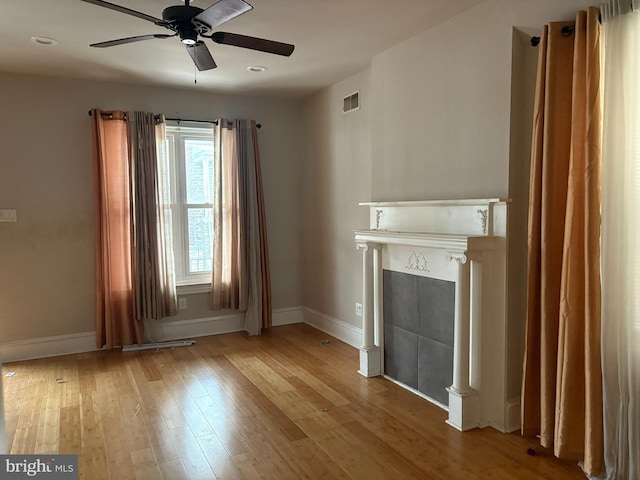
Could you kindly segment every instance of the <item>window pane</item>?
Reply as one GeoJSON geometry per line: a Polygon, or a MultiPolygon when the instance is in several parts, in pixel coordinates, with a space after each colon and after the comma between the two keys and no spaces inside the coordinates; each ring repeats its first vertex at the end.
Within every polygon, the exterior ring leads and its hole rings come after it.
{"type": "Polygon", "coordinates": [[[185,139],[186,189],[187,203],[192,204],[213,203],[213,145],[212,141],[192,139],[185,139]]]}
{"type": "Polygon", "coordinates": [[[188,267],[189,273],[200,273],[212,270],[212,247],[213,227],[212,208],[188,208],[188,215],[189,263],[188,267]]]}

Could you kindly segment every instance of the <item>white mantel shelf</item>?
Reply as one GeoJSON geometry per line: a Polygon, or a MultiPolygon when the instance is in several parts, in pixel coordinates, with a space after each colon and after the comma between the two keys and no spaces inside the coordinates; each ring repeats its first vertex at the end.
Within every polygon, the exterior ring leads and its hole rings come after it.
{"type": "Polygon", "coordinates": [[[358,204],[361,206],[366,206],[375,207],[380,206],[384,207],[393,206],[407,207],[434,206],[466,206],[485,205],[494,203],[508,202],[509,200],[496,197],[497,198],[465,199],[447,199],[431,200],[409,201],[370,202],[362,202],[358,204]]]}
{"type": "Polygon", "coordinates": [[[485,236],[472,237],[465,235],[456,235],[423,233],[401,232],[374,230],[356,230],[354,233],[356,242],[368,242],[392,245],[401,245],[432,248],[436,248],[450,250],[466,250],[471,243],[477,248],[481,247],[484,242],[485,246],[489,237],[485,236]]]}
{"type": "Polygon", "coordinates": [[[485,236],[493,236],[501,220],[494,215],[495,210],[506,204],[508,200],[496,198],[479,199],[443,200],[396,202],[372,202],[359,204],[370,209],[370,230],[401,233],[426,233],[446,235],[485,236]]]}
{"type": "Polygon", "coordinates": [[[362,251],[363,271],[363,342],[360,351],[360,373],[367,377],[384,375],[384,361],[382,273],[385,269],[455,282],[454,349],[453,383],[449,388],[449,424],[461,431],[491,425],[502,431],[507,431],[506,366],[506,226],[508,200],[499,198],[360,203],[370,210],[370,229],[353,231],[357,248],[362,251]]]}

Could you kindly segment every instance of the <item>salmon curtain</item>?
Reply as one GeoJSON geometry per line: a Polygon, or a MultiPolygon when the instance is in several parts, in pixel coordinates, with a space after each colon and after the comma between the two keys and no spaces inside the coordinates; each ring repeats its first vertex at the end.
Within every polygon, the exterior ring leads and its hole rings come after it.
{"type": "Polygon", "coordinates": [[[94,171],[94,202],[96,225],[96,348],[130,345],[142,343],[144,329],[142,321],[136,320],[135,309],[133,262],[132,258],[133,240],[132,196],[129,166],[129,129],[126,112],[103,112],[95,108],[92,112],[94,171]]]}
{"type": "Polygon", "coordinates": [[[256,121],[220,119],[215,127],[214,168],[217,174],[214,189],[214,229],[211,307],[213,310],[230,309],[245,311],[245,330],[253,336],[272,325],[271,289],[265,211],[256,121]]]}
{"type": "Polygon", "coordinates": [[[581,462],[586,474],[598,475],[603,469],[602,385],[600,336],[601,317],[600,264],[600,186],[602,123],[600,89],[600,27],[597,7],[577,13],[575,22],[556,22],[545,26],[539,46],[538,72],[535,102],[529,206],[527,319],[522,394],[522,433],[526,436],[539,435],[541,445],[552,449],[557,457],[581,462]]]}
{"type": "Polygon", "coordinates": [[[104,112],[96,109],[91,111],[93,126],[94,156],[94,189],[96,228],[96,341],[98,349],[144,343],[144,321],[175,315],[177,311],[170,210],[169,188],[163,181],[161,171],[166,168],[164,117],[143,112],[104,112]]]}

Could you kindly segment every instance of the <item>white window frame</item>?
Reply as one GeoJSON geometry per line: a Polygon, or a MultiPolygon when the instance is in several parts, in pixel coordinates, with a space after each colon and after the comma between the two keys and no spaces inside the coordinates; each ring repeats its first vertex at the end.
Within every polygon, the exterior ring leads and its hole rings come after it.
{"type": "Polygon", "coordinates": [[[213,204],[188,204],[186,190],[186,165],[184,144],[186,139],[209,140],[213,143],[214,130],[211,125],[168,121],[166,127],[166,136],[167,154],[169,158],[170,172],[172,224],[176,285],[179,289],[179,293],[189,293],[185,287],[194,286],[205,286],[211,283],[211,271],[200,273],[189,273],[189,267],[188,208],[213,208],[213,204]]]}

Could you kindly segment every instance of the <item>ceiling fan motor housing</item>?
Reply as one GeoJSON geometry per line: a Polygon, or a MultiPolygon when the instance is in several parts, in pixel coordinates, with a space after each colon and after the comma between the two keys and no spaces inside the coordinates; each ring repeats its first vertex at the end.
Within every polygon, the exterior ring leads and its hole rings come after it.
{"type": "Polygon", "coordinates": [[[163,10],[162,15],[163,20],[168,23],[168,27],[179,34],[182,42],[187,45],[194,45],[197,41],[198,35],[206,34],[211,30],[207,25],[200,22],[196,24],[191,20],[203,11],[203,9],[187,5],[180,5],[176,6],[170,6],[163,10]]]}

